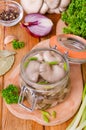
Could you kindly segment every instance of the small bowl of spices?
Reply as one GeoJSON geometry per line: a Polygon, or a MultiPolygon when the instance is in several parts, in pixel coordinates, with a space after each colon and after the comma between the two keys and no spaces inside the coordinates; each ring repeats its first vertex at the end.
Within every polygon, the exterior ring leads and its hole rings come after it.
{"type": "Polygon", "coordinates": [[[4,26],[8,26],[8,27],[16,25],[19,21],[20,23],[21,18],[22,20],[23,14],[23,10],[21,5],[17,2],[10,0],[4,0],[6,1],[1,0],[0,3],[0,24],[2,24],[4,26]]]}

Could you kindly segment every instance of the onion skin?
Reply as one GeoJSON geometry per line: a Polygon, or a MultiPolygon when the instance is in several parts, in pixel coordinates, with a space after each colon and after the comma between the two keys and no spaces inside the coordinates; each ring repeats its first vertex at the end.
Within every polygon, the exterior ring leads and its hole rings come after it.
{"type": "Polygon", "coordinates": [[[37,37],[42,37],[47,35],[51,32],[53,25],[52,21],[50,19],[43,15],[38,13],[32,13],[34,14],[30,14],[26,15],[25,20],[24,24],[23,22],[22,25],[22,26],[26,28],[28,32],[29,29],[29,33],[34,36],[37,37]]]}

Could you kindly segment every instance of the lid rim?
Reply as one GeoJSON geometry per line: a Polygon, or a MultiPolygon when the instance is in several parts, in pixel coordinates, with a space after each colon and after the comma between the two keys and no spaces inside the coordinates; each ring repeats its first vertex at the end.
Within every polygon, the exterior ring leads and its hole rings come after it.
{"type": "Polygon", "coordinates": [[[68,53],[68,60],[72,62],[81,63],[85,63],[86,61],[86,49],[83,50],[85,51],[75,51],[73,48],[73,50],[66,47],[65,48],[65,44],[64,47],[60,42],[59,44],[58,38],[62,37],[66,38],[64,37],[69,38],[77,39],[77,37],[79,42],[79,40],[84,44],[86,44],[86,40],[78,36],[70,34],[61,34],[57,36],[56,35],[52,37],[51,36],[50,43],[50,47],[52,47],[56,45],[58,50],[62,53],[65,54],[63,53],[68,53]]]}

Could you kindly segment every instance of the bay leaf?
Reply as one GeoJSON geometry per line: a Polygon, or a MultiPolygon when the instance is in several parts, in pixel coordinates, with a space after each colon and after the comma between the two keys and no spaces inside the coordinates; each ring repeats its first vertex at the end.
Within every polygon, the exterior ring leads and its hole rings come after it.
{"type": "Polygon", "coordinates": [[[7,50],[0,50],[0,59],[2,57],[6,57],[16,54],[16,52],[7,50]]]}
{"type": "Polygon", "coordinates": [[[5,57],[0,58],[0,76],[4,75],[4,74],[10,70],[14,62],[14,55],[9,55],[11,56],[5,57]]]}

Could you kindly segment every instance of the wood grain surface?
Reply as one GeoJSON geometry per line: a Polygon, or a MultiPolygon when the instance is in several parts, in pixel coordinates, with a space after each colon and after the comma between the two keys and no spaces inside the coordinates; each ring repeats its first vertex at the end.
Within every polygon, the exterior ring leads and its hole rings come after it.
{"type": "MultiPolygon", "coordinates": [[[[53,14],[49,15],[51,14],[46,14],[46,16],[48,16],[51,20],[52,18],[52,20],[54,24],[53,28],[50,34],[48,36],[38,39],[40,38],[35,38],[31,36],[31,35],[26,32],[26,30],[21,28],[19,24],[15,25],[17,26],[11,27],[4,27],[0,25],[0,50],[4,49],[13,50],[12,46],[13,45],[9,44],[6,46],[4,46],[3,42],[5,37],[8,35],[13,35],[17,36],[20,41],[24,41],[25,43],[25,47],[22,49],[16,51],[17,53],[15,57],[15,62],[11,70],[3,76],[1,77],[0,78],[0,90],[4,87],[4,83],[5,83],[7,78],[15,68],[20,62],[22,57],[36,45],[37,45],[38,42],[51,37],[51,36],[56,34],[56,25],[60,17],[60,15],[53,14]]],[[[68,121],[60,125],[53,126],[51,127],[43,126],[33,121],[29,120],[23,120],[16,117],[10,113],[6,107],[4,102],[2,98],[1,97],[0,95],[0,130],[65,130],[68,125],[71,121],[73,119],[71,119],[68,121]]],[[[84,64],[83,63],[81,71],[82,69],[83,83],[85,83],[86,81],[86,64],[84,64]]],[[[18,1],[19,3],[19,0],[15,0],[18,1]]]]}

